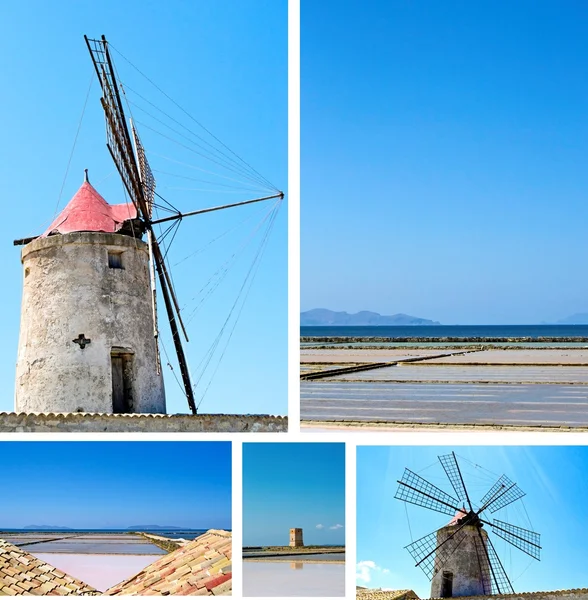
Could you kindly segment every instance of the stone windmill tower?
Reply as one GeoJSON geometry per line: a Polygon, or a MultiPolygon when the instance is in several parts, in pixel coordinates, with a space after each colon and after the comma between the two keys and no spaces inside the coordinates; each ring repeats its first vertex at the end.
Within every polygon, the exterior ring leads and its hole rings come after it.
{"type": "Polygon", "coordinates": [[[405,546],[417,564],[431,580],[431,598],[440,598],[515,593],[484,525],[490,527],[493,533],[533,558],[540,560],[540,534],[512,524],[485,516],[488,512],[493,513],[522,498],[525,494],[517,485],[504,475],[500,477],[475,507],[470,500],[455,453],[438,457],[457,498],[443,491],[409,469],[405,470],[394,498],[452,516],[449,524],[405,546]]]}
{"type": "Polygon", "coordinates": [[[86,175],[86,180],[68,204],[44,233],[24,246],[21,256],[24,272],[20,333],[16,377],[16,412],[165,413],[165,396],[154,329],[148,246],[141,239],[140,222],[133,204],[109,205],[88,181],[86,175]]]}
{"type": "Polygon", "coordinates": [[[92,39],[84,36],[102,91],[101,104],[105,114],[107,146],[131,203],[112,206],[86,181],[52,225],[39,237],[15,241],[16,245],[25,244],[21,258],[24,268],[24,284],[16,383],[16,411],[30,412],[165,413],[165,398],[158,353],[158,321],[156,300],[160,292],[171,333],[184,392],[191,412],[197,414],[194,391],[181,338],[188,339],[166,259],[153,227],[165,223],[170,227],[187,217],[285,197],[282,191],[264,197],[182,213],[171,207],[159,207],[173,214],[154,220],[155,180],[136,129],[124,112],[118,80],[106,38],[92,39]]]}
{"type": "Polygon", "coordinates": [[[450,523],[437,531],[436,537],[437,547],[443,549],[435,554],[434,575],[431,584],[431,598],[445,598],[455,596],[475,596],[484,595],[486,590],[491,589],[491,570],[488,558],[488,535],[485,530],[472,523],[467,522],[468,516],[465,510],[458,512],[450,523]],[[446,551],[450,546],[454,551],[450,554],[446,551]]]}

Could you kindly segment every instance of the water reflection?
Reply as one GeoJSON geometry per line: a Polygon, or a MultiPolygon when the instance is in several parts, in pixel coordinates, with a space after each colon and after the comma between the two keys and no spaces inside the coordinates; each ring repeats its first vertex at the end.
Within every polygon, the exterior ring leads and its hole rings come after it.
{"type": "Polygon", "coordinates": [[[299,570],[303,568],[303,562],[291,562],[290,564],[290,568],[295,570],[299,570]]]}

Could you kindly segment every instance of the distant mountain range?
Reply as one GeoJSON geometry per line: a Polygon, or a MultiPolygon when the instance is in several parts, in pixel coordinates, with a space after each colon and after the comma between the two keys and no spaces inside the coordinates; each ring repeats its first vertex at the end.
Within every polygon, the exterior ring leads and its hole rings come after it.
{"type": "Polygon", "coordinates": [[[583,325],[588,324],[588,313],[578,313],[561,320],[557,321],[557,325],[558,324],[583,325]]]}
{"type": "Polygon", "coordinates": [[[395,326],[418,325],[439,325],[439,322],[421,318],[399,313],[394,315],[386,316],[375,312],[363,311],[353,314],[345,312],[337,312],[326,309],[314,309],[300,313],[300,322],[301,326],[395,326]]]}

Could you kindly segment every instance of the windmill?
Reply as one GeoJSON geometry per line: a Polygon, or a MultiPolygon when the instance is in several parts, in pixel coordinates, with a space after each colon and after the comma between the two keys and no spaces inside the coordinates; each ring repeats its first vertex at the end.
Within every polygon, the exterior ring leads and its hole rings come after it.
{"type": "MultiPolygon", "coordinates": [[[[130,390],[134,383],[124,374],[114,379],[115,362],[112,362],[114,410],[101,409],[96,412],[152,412],[146,403],[147,408],[133,410],[131,406],[140,404],[144,395],[142,390],[149,387],[161,389],[156,395],[163,396],[163,386],[157,379],[160,375],[158,338],[157,287],[161,293],[177,357],[184,392],[190,410],[193,414],[197,413],[193,384],[190,375],[181,337],[189,341],[169,268],[154,227],[160,224],[173,225],[187,217],[275,199],[283,200],[284,194],[272,186],[273,194],[243,201],[186,212],[157,205],[155,196],[162,197],[155,191],[156,183],[135,124],[125,115],[118,78],[106,38],[94,39],[84,36],[102,91],[101,103],[105,117],[107,147],[132,204],[109,206],[90,185],[86,174],[85,188],[81,188],[74,199],[79,213],[80,208],[88,214],[87,205],[91,206],[100,219],[108,212],[108,226],[115,225],[112,229],[84,225],[74,230],[78,232],[90,231],[123,234],[139,241],[146,234],[149,260],[150,314],[142,315],[142,327],[147,317],[152,320],[152,346],[155,350],[155,360],[151,360],[151,350],[136,353],[137,358],[148,356],[150,384],[145,377],[141,389],[130,390]],[[172,213],[162,218],[154,218],[154,207],[167,210],[172,213]],[[115,395],[124,396],[123,408],[116,409],[115,395]]],[[[24,332],[21,324],[21,340],[17,370],[17,410],[19,387],[28,389],[21,394],[24,408],[45,412],[48,406],[33,404],[38,389],[47,390],[54,386],[53,396],[60,396],[49,409],[67,412],[92,410],[85,406],[69,409],[70,397],[79,395],[77,388],[73,394],[62,385],[55,385],[55,380],[62,375],[57,371],[62,368],[75,383],[81,373],[90,372],[94,380],[105,380],[104,372],[111,367],[103,356],[93,361],[88,354],[98,350],[99,339],[85,351],[92,340],[81,333],[70,343],[71,338],[58,333],[64,340],[57,340],[54,331],[43,337],[61,349],[65,346],[83,351],[68,363],[70,355],[55,359],[56,351],[47,345],[40,351],[37,333],[24,332]],[[45,373],[31,376],[32,369],[45,369],[45,373]],[[54,361],[61,361],[58,366],[49,364],[49,357],[54,361]],[[35,383],[22,383],[35,378],[35,383]],[[52,385],[46,386],[49,377],[52,385]],[[75,371],[71,366],[75,360],[75,371]]],[[[109,341],[118,370],[138,372],[140,368],[131,366],[131,359],[135,354],[135,349],[117,348],[109,341]]],[[[44,235],[14,241],[15,245],[27,245],[22,257],[31,255],[32,242],[54,234],[51,227],[44,235]]],[[[23,319],[34,312],[28,297],[23,302],[23,319]]],[[[110,266],[122,268],[118,259],[109,255],[110,266]]],[[[77,313],[80,332],[88,327],[77,313]]],[[[164,406],[164,400],[155,400],[150,406],[164,406]]],[[[143,304],[141,309],[144,314],[148,311],[143,304]]],[[[30,273],[27,266],[24,277],[30,273]]],[[[109,240],[99,242],[105,246],[109,240]]],[[[142,363],[141,372],[146,372],[142,363]]],[[[82,310],[92,310],[86,306],[82,310]]],[[[248,164],[241,161],[256,173],[248,164]]]]}
{"type": "Polygon", "coordinates": [[[493,533],[536,560],[540,560],[540,534],[504,521],[487,516],[521,499],[526,494],[505,475],[500,476],[475,507],[470,498],[456,456],[454,452],[438,457],[455,494],[450,495],[406,467],[394,498],[431,510],[453,516],[449,524],[409,544],[406,548],[416,563],[432,582],[431,598],[443,597],[515,593],[484,524],[488,526],[493,533]]]}

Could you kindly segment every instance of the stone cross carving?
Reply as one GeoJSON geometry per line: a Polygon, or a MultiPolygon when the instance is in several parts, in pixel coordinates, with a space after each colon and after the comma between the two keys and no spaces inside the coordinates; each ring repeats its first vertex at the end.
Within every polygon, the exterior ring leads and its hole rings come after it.
{"type": "Polygon", "coordinates": [[[75,343],[79,345],[82,350],[86,347],[85,346],[91,343],[91,339],[85,338],[85,336],[82,332],[76,339],[72,340],[75,343]]]}

